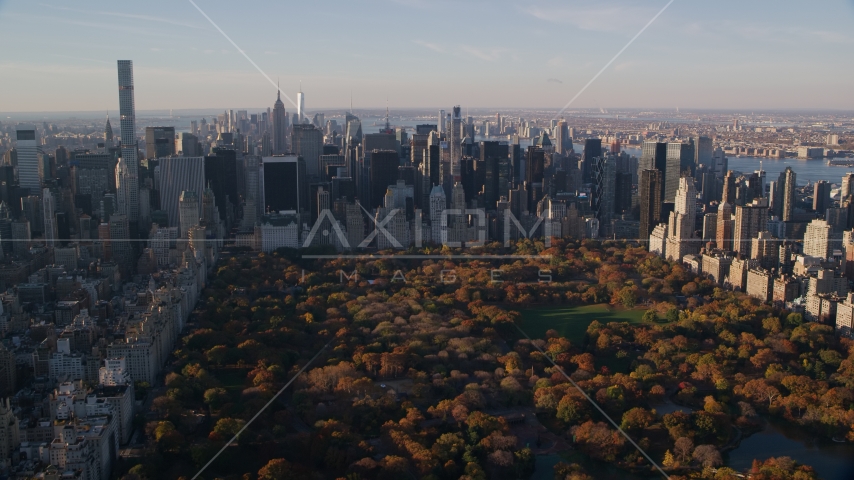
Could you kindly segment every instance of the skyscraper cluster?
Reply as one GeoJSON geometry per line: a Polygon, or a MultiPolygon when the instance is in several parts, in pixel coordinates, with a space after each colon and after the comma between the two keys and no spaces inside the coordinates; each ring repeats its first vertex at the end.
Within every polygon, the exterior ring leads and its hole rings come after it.
{"type": "MultiPolygon", "coordinates": [[[[249,123],[246,136],[229,130],[232,122],[229,112],[214,121],[214,127],[201,122],[193,124],[202,138],[202,124],[217,131],[217,144],[205,158],[204,186],[212,190],[226,229],[237,227],[234,239],[241,245],[269,248],[306,246],[306,240],[341,249],[399,247],[448,240],[453,245],[476,245],[480,238],[504,241],[506,225],[512,225],[510,236],[538,236],[547,232],[539,217],[550,215],[556,237],[564,232],[581,238],[601,236],[637,238],[637,159],[621,151],[619,139],[608,139],[611,147],[603,149],[601,137],[580,138],[585,152],[579,156],[573,151],[573,130],[563,118],[542,126],[538,121],[495,116],[495,122],[475,122],[459,105],[440,111],[435,124],[426,123],[410,127],[394,127],[387,109],[384,125],[372,132],[351,109],[341,121],[317,113],[310,120],[304,109],[302,88],[297,96],[297,113],[290,123],[279,91],[272,108],[249,123]],[[211,173],[209,157],[230,148],[236,152],[237,176],[236,196],[217,186],[224,183],[211,173]],[[381,231],[386,216],[397,231],[406,231],[404,242],[387,242],[384,237],[371,237],[372,232],[381,231]],[[328,222],[330,217],[335,219],[334,229],[324,228],[325,235],[310,234],[317,222],[328,222]],[[440,189],[444,195],[443,213],[437,212],[440,189]],[[524,145],[519,134],[530,135],[530,145],[524,145]],[[393,207],[386,204],[390,192],[394,199],[393,207]],[[288,245],[276,243],[288,238],[288,245]]],[[[174,162],[159,158],[159,212],[174,213],[174,192],[191,188],[189,179],[176,184],[174,162]]]]}
{"type": "Polygon", "coordinates": [[[487,241],[507,242],[526,237],[550,237],[620,239],[639,243],[673,261],[694,265],[701,273],[710,261],[709,274],[721,283],[747,290],[750,269],[768,271],[768,277],[794,274],[799,252],[808,257],[838,260],[847,255],[846,232],[854,226],[854,175],[845,176],[839,189],[827,181],[802,186],[791,168],[770,179],[762,168],[754,172],[731,172],[722,144],[713,138],[722,131],[696,125],[688,135],[682,127],[663,122],[636,133],[585,125],[573,118],[525,118],[502,113],[473,117],[459,104],[438,111],[434,121],[403,122],[386,107],[384,118],[366,124],[355,112],[307,112],[302,84],[291,113],[277,87],[271,107],[260,111],[232,110],[189,121],[189,127],[162,123],[137,129],[132,61],[118,61],[119,127],[116,135],[108,117],[99,141],[89,148],[58,146],[51,154],[43,142],[52,126],[17,125],[15,150],[5,153],[0,172],[0,245],[6,258],[29,257],[44,250],[67,267],[89,265],[107,272],[115,270],[120,280],[193,261],[197,265],[211,265],[224,245],[267,251],[314,246],[340,251],[391,250],[431,244],[475,248],[487,241]],[[627,145],[641,150],[639,159],[626,152],[627,145]]]}
{"type": "Polygon", "coordinates": [[[707,152],[693,155],[694,159],[705,158],[709,164],[697,163],[692,173],[683,163],[677,163],[676,147],[645,144],[641,161],[639,193],[640,198],[641,238],[648,233],[649,250],[707,276],[720,285],[740,290],[763,302],[772,302],[803,313],[808,320],[836,323],[840,334],[852,335],[851,313],[854,309],[854,297],[849,292],[849,280],[854,274],[850,261],[854,260],[854,196],[850,190],[854,174],[844,174],[838,190],[825,179],[799,186],[797,173],[787,166],[776,179],[766,183],[766,172],[761,168],[753,172],[737,172],[723,168],[727,163],[716,149],[709,155],[710,144],[701,138],[693,144],[701,146],[707,152]],[[679,167],[678,184],[673,204],[668,205],[666,179],[662,194],[661,178],[667,179],[669,169],[679,167]]]}
{"type": "Polygon", "coordinates": [[[243,148],[233,147],[237,130],[220,129],[219,138],[209,149],[192,133],[175,133],[174,126],[149,126],[137,131],[132,61],[118,62],[119,133],[115,137],[109,117],[102,133],[89,143],[76,136],[56,136],[56,126],[19,124],[14,127],[15,147],[4,152],[0,166],[0,279],[1,300],[0,319],[3,337],[20,339],[0,345],[0,462],[4,475],[68,476],[95,479],[109,478],[118,459],[119,446],[130,443],[136,404],[135,387],[155,384],[206,283],[209,272],[217,260],[228,226],[243,204],[242,175],[236,163],[243,160],[243,148]],[[33,403],[11,405],[9,401],[22,388],[34,392],[33,403]],[[16,375],[22,365],[15,358],[29,359],[26,378],[16,375]],[[46,141],[61,140],[65,143],[49,150],[46,141]],[[38,388],[25,381],[37,377],[38,388]]]}
{"type": "MultiPolygon", "coordinates": [[[[854,298],[848,279],[854,278],[854,174],[844,174],[840,183],[810,180],[790,167],[778,172],[731,170],[727,154],[783,158],[782,145],[759,145],[779,128],[743,120],[716,124],[660,121],[626,132],[620,122],[527,112],[473,113],[460,104],[428,112],[413,123],[386,106],[385,113],[346,111],[308,111],[301,83],[291,108],[278,84],[269,109],[235,110],[173,122],[171,114],[152,124],[136,112],[133,61],[117,61],[118,119],[98,120],[93,132],[60,132],[47,122],[0,126],[0,332],[12,341],[0,345],[0,466],[48,456],[65,478],[108,478],[121,446],[130,442],[137,405],[135,389],[162,383],[162,371],[222,253],[309,248],[329,255],[357,252],[390,254],[410,247],[477,249],[492,241],[490,252],[524,238],[570,240],[621,241],[648,251],[716,283],[803,313],[808,320],[836,323],[840,333],[851,336],[854,328],[854,298]],[[722,135],[756,133],[754,144],[724,144],[722,135]],[[15,395],[26,377],[36,382],[13,402],[1,399],[15,395]],[[17,378],[17,364],[24,364],[33,374],[17,378]]],[[[850,144],[850,136],[835,124],[799,138],[781,136],[804,161],[825,156],[831,148],[850,144]]],[[[679,292],[666,292],[680,302],[694,294],[689,286],[679,292]]],[[[192,418],[179,425],[192,430],[192,418]]]]}

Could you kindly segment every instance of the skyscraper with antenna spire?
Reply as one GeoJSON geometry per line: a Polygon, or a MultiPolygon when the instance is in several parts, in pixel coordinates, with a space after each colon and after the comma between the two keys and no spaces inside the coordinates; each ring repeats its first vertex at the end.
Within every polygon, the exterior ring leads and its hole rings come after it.
{"type": "Polygon", "coordinates": [[[361,143],[362,137],[361,122],[357,116],[355,116],[353,109],[353,97],[351,88],[350,93],[350,110],[345,116],[344,138],[345,144],[344,148],[345,162],[348,172],[348,176],[355,178],[357,171],[356,167],[357,155],[356,146],[361,143]]]}
{"type": "Polygon", "coordinates": [[[297,116],[299,120],[299,123],[303,123],[305,117],[304,102],[304,95],[301,89],[301,80],[300,82],[300,89],[297,96],[297,116]]]}
{"type": "Polygon", "coordinates": [[[105,143],[107,146],[112,145],[113,139],[113,132],[112,127],[110,123],[109,116],[109,114],[107,113],[105,129],[105,143]]]}
{"type": "Polygon", "coordinates": [[[287,116],[283,102],[281,100],[281,91],[278,87],[277,82],[277,98],[272,111],[272,141],[273,153],[278,154],[283,154],[287,152],[287,116]]]}
{"type": "Polygon", "coordinates": [[[394,130],[393,130],[390,125],[389,114],[388,99],[387,102],[387,106],[385,120],[385,125],[384,129],[381,130],[380,133],[390,134],[394,134],[394,130]]]}

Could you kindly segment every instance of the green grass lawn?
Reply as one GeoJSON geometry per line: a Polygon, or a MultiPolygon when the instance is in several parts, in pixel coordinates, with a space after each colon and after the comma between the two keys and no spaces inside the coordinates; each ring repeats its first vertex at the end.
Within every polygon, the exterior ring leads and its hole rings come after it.
{"type": "Polygon", "coordinates": [[[606,304],[595,304],[597,305],[543,307],[521,310],[522,317],[519,326],[524,331],[533,339],[537,338],[544,339],[547,331],[553,329],[576,345],[583,342],[587,329],[591,322],[597,319],[600,323],[619,322],[626,322],[634,324],[642,323],[642,318],[646,309],[616,309],[606,304]]]}
{"type": "MultiPolygon", "coordinates": [[[[618,309],[606,304],[579,306],[555,306],[526,309],[521,311],[522,316],[519,326],[524,331],[533,339],[545,339],[546,333],[549,329],[554,329],[573,344],[579,346],[583,344],[588,326],[595,320],[605,324],[611,322],[627,322],[631,324],[640,324],[646,309],[618,309]]],[[[629,357],[619,358],[613,355],[602,357],[597,357],[595,361],[596,367],[606,366],[613,372],[628,372],[631,362],[629,357]]]]}
{"type": "Polygon", "coordinates": [[[241,391],[245,388],[246,376],[251,369],[247,368],[243,368],[239,369],[217,369],[212,372],[214,376],[218,379],[222,387],[230,391],[241,391]]]}

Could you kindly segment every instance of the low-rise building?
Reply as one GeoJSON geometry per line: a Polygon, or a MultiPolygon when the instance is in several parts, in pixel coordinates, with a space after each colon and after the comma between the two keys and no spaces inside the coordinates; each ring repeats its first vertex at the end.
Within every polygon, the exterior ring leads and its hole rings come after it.
{"type": "Polygon", "coordinates": [[[266,215],[262,217],[261,225],[255,227],[256,243],[260,237],[261,251],[269,253],[279,248],[285,247],[290,248],[297,248],[301,247],[300,240],[301,229],[299,223],[299,216],[294,214],[292,215],[266,215]]]}

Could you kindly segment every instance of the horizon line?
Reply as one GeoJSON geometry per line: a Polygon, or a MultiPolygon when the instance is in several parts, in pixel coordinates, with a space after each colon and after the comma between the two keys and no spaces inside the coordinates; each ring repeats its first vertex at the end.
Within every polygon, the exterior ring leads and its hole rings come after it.
{"type": "MultiPolygon", "coordinates": [[[[854,113],[854,107],[843,108],[821,107],[760,107],[756,108],[742,107],[725,108],[707,107],[679,107],[677,111],[676,107],[648,107],[601,107],[606,110],[623,111],[643,111],[666,112],[682,114],[694,112],[710,112],[750,114],[776,112],[780,113],[791,112],[821,112],[854,113]]],[[[148,108],[137,108],[135,112],[153,112],[207,110],[244,110],[253,109],[266,110],[267,106],[249,107],[214,107],[148,108]]],[[[0,114],[31,114],[102,113],[114,110],[118,112],[118,108],[112,109],[72,110],[54,110],[0,111],[0,114]]],[[[560,111],[560,107],[531,106],[527,107],[511,106],[472,106],[468,110],[491,110],[528,111],[532,110],[555,111],[560,111]]],[[[410,106],[394,108],[390,110],[409,111],[448,109],[452,106],[410,106]]],[[[324,107],[312,109],[316,112],[327,111],[351,111],[348,105],[340,107],[324,107]]],[[[386,106],[367,106],[352,109],[352,111],[371,110],[385,111],[386,106]]],[[[601,115],[600,107],[585,107],[579,106],[567,111],[570,112],[584,110],[598,111],[601,115]]]]}

